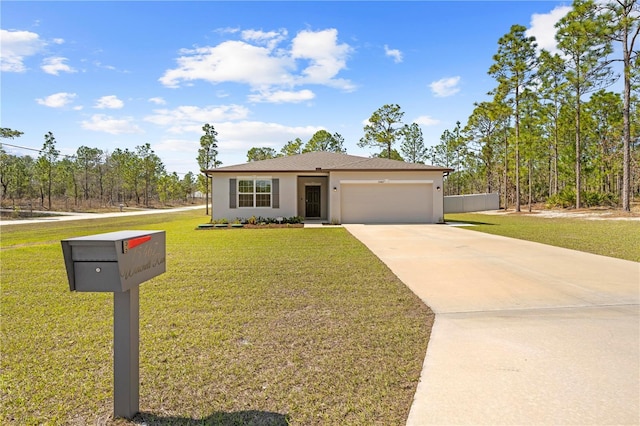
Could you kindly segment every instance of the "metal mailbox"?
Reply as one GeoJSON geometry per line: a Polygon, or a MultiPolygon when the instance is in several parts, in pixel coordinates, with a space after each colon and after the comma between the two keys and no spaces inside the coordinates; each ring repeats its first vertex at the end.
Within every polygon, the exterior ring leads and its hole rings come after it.
{"type": "Polygon", "coordinates": [[[61,241],[64,260],[71,291],[88,292],[114,292],[114,416],[132,418],[139,410],[139,285],[144,282],[166,271],[166,238],[165,231],[136,231],[128,230],[67,239],[61,241]]]}
{"type": "Polygon", "coordinates": [[[67,239],[61,241],[67,274],[71,291],[90,292],[121,292],[126,291],[166,271],[166,240],[165,231],[121,231],[67,239]]]}

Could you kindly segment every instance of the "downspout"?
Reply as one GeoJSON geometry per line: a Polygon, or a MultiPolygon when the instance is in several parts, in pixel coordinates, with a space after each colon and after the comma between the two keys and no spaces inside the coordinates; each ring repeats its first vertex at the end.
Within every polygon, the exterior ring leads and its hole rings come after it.
{"type": "Polygon", "coordinates": [[[444,202],[444,192],[445,194],[444,187],[444,178],[449,176],[449,172],[447,171],[448,172],[443,172],[441,192],[442,204],[442,216],[439,222],[439,223],[444,224],[446,223],[444,217],[445,213],[444,202]]]}
{"type": "Polygon", "coordinates": [[[206,174],[206,178],[209,179],[210,179],[210,189],[211,187],[210,195],[211,207],[210,211],[211,217],[211,222],[212,224],[214,220],[213,203],[213,176],[212,176],[207,173],[206,174]]]}

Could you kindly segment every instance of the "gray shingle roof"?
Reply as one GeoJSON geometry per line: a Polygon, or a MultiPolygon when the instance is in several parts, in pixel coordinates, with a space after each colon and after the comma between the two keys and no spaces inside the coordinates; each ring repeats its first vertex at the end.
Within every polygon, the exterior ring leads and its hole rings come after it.
{"type": "Polygon", "coordinates": [[[305,172],[328,171],[414,171],[419,170],[444,171],[453,171],[445,167],[425,165],[381,158],[370,158],[330,152],[310,152],[301,154],[228,166],[207,170],[208,173],[240,172],[305,172]]]}

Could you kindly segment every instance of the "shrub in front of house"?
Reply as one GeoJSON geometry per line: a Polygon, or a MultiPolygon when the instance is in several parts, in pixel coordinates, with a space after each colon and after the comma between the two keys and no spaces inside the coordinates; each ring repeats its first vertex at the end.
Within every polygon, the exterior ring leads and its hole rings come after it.
{"type": "Polygon", "coordinates": [[[243,225],[265,226],[274,225],[295,225],[304,223],[304,217],[298,216],[277,218],[257,216],[252,216],[249,218],[242,218],[238,217],[230,221],[226,218],[221,218],[215,219],[211,222],[216,225],[230,225],[228,224],[243,225]]]}

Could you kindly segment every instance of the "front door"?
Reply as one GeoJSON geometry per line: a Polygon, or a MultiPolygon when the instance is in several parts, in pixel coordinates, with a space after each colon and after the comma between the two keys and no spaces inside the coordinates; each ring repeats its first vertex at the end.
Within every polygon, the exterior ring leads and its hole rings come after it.
{"type": "Polygon", "coordinates": [[[305,217],[310,218],[315,218],[321,216],[321,186],[305,186],[305,217]]]}

